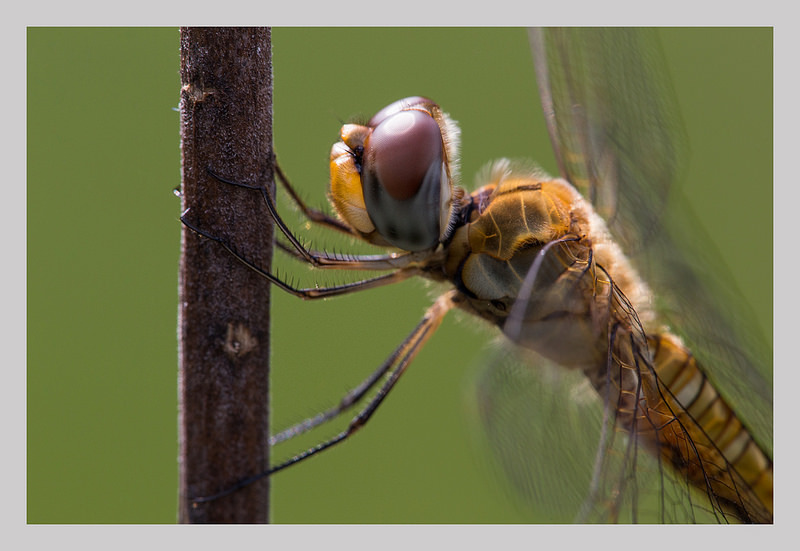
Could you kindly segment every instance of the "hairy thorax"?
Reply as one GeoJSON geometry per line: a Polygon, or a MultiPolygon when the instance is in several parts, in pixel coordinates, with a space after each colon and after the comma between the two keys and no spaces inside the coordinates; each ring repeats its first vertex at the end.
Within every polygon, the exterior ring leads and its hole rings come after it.
{"type": "Polygon", "coordinates": [[[498,325],[519,343],[564,366],[584,369],[603,360],[607,354],[606,335],[613,310],[610,306],[612,282],[628,299],[644,321],[649,321],[648,291],[610,236],[603,221],[575,189],[566,181],[531,171],[512,171],[506,161],[498,161],[488,173],[488,183],[473,193],[468,222],[457,229],[450,244],[444,267],[446,274],[467,297],[462,307],[498,325]]]}

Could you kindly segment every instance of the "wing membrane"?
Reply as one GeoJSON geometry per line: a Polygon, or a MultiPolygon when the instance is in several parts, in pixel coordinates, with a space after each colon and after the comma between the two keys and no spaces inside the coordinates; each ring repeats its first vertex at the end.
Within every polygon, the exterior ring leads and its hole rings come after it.
{"type": "Polygon", "coordinates": [[[531,30],[531,42],[542,104],[561,173],[587,197],[606,220],[614,236],[628,253],[637,251],[658,228],[671,184],[675,180],[687,154],[686,141],[661,54],[654,36],[633,28],[550,28],[531,30]],[[644,220],[636,214],[642,210],[649,216],[644,220]]]}
{"type": "MultiPolygon", "coordinates": [[[[732,282],[713,267],[719,260],[680,196],[671,189],[688,157],[685,136],[654,30],[639,29],[535,29],[530,35],[543,109],[562,176],[578,187],[607,221],[611,232],[654,290],[660,325],[642,329],[632,308],[627,314],[631,326],[639,329],[643,344],[645,332],[667,327],[682,337],[708,376],[770,456],[772,448],[771,346],[752,328],[751,315],[732,282]]],[[[480,414],[499,462],[529,502],[552,522],[581,521],[709,522],[727,520],[715,507],[713,499],[689,487],[688,482],[639,446],[634,434],[614,425],[614,407],[588,392],[581,374],[566,372],[540,356],[527,357],[528,368],[519,367],[512,353],[504,353],[484,372],[479,389],[480,414]]],[[[518,299],[524,319],[533,293],[523,289],[518,299]]],[[[652,369],[645,345],[639,352],[644,370],[652,369]]],[[[535,300],[559,300],[552,296],[535,300]]]]}
{"type": "Polygon", "coordinates": [[[752,430],[757,440],[771,453],[772,433],[771,347],[753,324],[754,316],[729,276],[719,275],[722,262],[682,196],[672,188],[688,159],[688,147],[668,74],[654,29],[616,28],[531,29],[531,44],[542,103],[549,131],[563,177],[578,187],[607,221],[612,233],[655,293],[662,322],[683,338],[711,379],[752,430]]]}
{"type": "Polygon", "coordinates": [[[532,353],[524,352],[525,358],[517,356],[521,351],[508,349],[507,345],[492,355],[491,362],[476,382],[478,413],[488,447],[499,468],[511,483],[515,492],[512,497],[521,497],[541,522],[564,523],[572,522],[589,494],[595,457],[595,446],[599,441],[602,419],[602,405],[584,377],[577,373],[570,373],[532,353]]]}

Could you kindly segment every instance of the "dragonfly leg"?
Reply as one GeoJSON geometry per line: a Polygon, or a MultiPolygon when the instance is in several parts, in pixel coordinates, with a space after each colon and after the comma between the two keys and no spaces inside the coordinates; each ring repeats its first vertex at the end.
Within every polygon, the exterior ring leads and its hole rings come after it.
{"type": "MultiPolygon", "coordinates": [[[[222,183],[260,192],[271,216],[279,230],[289,240],[289,245],[277,241],[277,246],[284,252],[316,268],[325,268],[359,270],[393,270],[402,268],[424,259],[428,252],[386,254],[382,255],[333,255],[320,251],[313,251],[306,248],[288,227],[277,211],[274,200],[266,186],[246,184],[226,179],[207,167],[207,172],[214,178],[222,183]]],[[[299,207],[311,221],[319,223],[323,226],[357,237],[350,228],[341,222],[317,210],[307,207],[289,184],[280,168],[276,166],[277,172],[287,190],[299,207]]]]}
{"type": "Polygon", "coordinates": [[[293,425],[270,437],[269,444],[273,446],[306,432],[337,417],[350,409],[360,401],[391,368],[395,363],[401,346],[389,357],[366,379],[346,394],[337,405],[326,410],[297,424],[293,425]]]}
{"type": "Polygon", "coordinates": [[[288,467],[296,464],[347,439],[365,425],[398,381],[418,352],[439,326],[446,313],[462,300],[461,294],[454,289],[440,296],[429,308],[420,322],[408,336],[387,359],[384,364],[360,385],[343,398],[339,405],[326,412],[283,431],[279,434],[289,433],[282,441],[306,431],[344,412],[357,402],[385,375],[386,379],[376,393],[352,419],[346,428],[338,434],[263,472],[242,480],[227,490],[211,496],[194,498],[193,502],[197,504],[212,501],[231,494],[238,490],[288,467]]]}
{"type": "Polygon", "coordinates": [[[269,191],[264,185],[256,185],[246,184],[227,179],[217,174],[208,167],[207,172],[217,180],[223,183],[260,192],[269,211],[270,215],[278,228],[290,242],[292,246],[306,262],[314,266],[318,266],[318,259],[305,248],[291,231],[278,213],[274,200],[269,191]]]}
{"type": "Polygon", "coordinates": [[[305,299],[321,299],[350,293],[396,283],[416,275],[417,271],[412,268],[400,269],[388,274],[372,278],[330,287],[298,288],[290,285],[271,273],[253,263],[241,255],[224,240],[208,233],[188,222],[184,213],[180,218],[182,223],[192,231],[203,237],[219,244],[236,259],[283,290],[295,296],[305,299]]]}
{"type": "Polygon", "coordinates": [[[294,202],[302,212],[310,221],[331,229],[353,236],[355,235],[351,228],[336,218],[331,216],[320,210],[308,206],[299,196],[280,167],[275,157],[273,157],[273,165],[279,180],[294,202]]]}

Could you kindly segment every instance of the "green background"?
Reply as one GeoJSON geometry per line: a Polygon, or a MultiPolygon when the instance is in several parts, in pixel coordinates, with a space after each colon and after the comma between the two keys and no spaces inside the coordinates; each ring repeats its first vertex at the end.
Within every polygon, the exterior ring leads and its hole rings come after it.
{"type": "MultiPolygon", "coordinates": [[[[27,519],[31,523],[171,523],[177,519],[177,360],[176,337],[179,201],[171,192],[180,182],[178,39],[177,29],[32,29],[27,32],[27,519]]],[[[358,114],[368,116],[395,99],[416,94],[431,96],[462,125],[462,182],[471,189],[473,175],[485,162],[501,156],[534,158],[553,174],[556,169],[541,115],[526,34],[521,29],[280,29],[273,31],[275,144],[282,166],[311,204],[324,205],[328,153],[342,121],[358,114]]],[[[470,374],[486,337],[456,316],[447,319],[365,431],[336,449],[273,477],[273,521],[283,523],[466,523],[525,522],[534,520],[506,497],[470,436],[473,427],[467,417],[470,374]]],[[[772,339],[772,31],[768,29],[671,29],[660,32],[693,151],[685,190],[740,288],[755,309],[759,328],[772,339]]],[[[378,365],[418,320],[430,300],[430,291],[415,281],[316,304],[273,292],[273,426],[280,428],[327,407],[378,365]]],[[[339,282],[339,278],[280,261],[282,271],[303,284],[339,282]]],[[[346,242],[305,233],[317,247],[350,250],[346,242]]],[[[296,451],[292,443],[275,450],[276,460],[296,451]]]]}

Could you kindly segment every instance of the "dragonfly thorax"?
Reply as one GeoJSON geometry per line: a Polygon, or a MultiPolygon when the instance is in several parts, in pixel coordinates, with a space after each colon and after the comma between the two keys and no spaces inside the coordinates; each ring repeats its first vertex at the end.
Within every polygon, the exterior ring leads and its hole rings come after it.
{"type": "MultiPolygon", "coordinates": [[[[591,209],[572,186],[563,180],[553,179],[540,171],[513,166],[508,160],[494,162],[488,173],[486,185],[472,194],[473,202],[478,204],[467,223],[457,229],[449,246],[444,269],[468,298],[465,307],[498,325],[517,342],[566,367],[585,368],[605,361],[604,334],[608,331],[610,286],[608,276],[598,277],[604,269],[597,266],[607,263],[617,270],[622,264],[613,256],[621,253],[608,246],[591,209]]],[[[639,282],[638,277],[632,272],[619,278],[624,281],[639,282]]]]}

